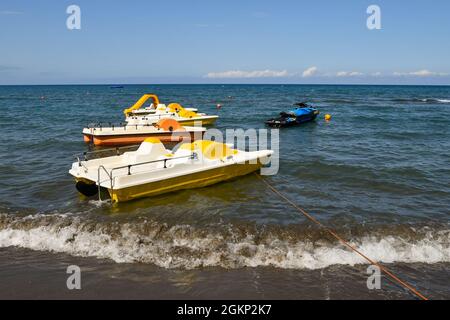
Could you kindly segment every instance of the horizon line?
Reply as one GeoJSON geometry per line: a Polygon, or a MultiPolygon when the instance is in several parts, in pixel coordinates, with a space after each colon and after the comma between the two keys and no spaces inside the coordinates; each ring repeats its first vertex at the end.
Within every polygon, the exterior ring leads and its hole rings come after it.
{"type": "Polygon", "coordinates": [[[275,85],[279,86],[281,85],[304,86],[435,86],[450,86],[450,84],[392,84],[386,83],[386,84],[354,83],[341,83],[343,84],[325,83],[322,84],[318,83],[309,83],[311,84],[303,83],[72,83],[62,84],[48,83],[46,84],[0,84],[0,88],[2,86],[118,86],[116,85],[125,86],[154,85],[275,85]]]}

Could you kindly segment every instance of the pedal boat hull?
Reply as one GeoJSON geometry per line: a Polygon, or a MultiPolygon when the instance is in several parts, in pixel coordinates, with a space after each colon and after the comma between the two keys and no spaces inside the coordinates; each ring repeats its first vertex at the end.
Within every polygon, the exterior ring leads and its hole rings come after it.
{"type": "Polygon", "coordinates": [[[113,202],[124,202],[145,197],[149,197],[171,192],[187,189],[200,188],[235,178],[241,176],[247,175],[260,169],[263,164],[259,162],[255,164],[234,164],[222,167],[216,168],[201,172],[149,183],[121,189],[107,189],[113,202]]]}
{"type": "Polygon", "coordinates": [[[151,137],[159,139],[162,143],[167,144],[178,143],[184,140],[188,140],[193,141],[203,138],[204,131],[199,131],[197,132],[176,132],[172,133],[170,132],[150,134],[137,134],[115,135],[96,135],[84,133],[84,141],[89,144],[92,144],[96,146],[107,147],[112,147],[129,145],[138,144],[142,143],[145,139],[151,137]]]}
{"type": "Polygon", "coordinates": [[[194,141],[202,138],[206,129],[202,127],[195,127],[183,126],[178,122],[172,119],[161,119],[159,122],[153,125],[137,125],[115,126],[105,127],[99,126],[84,128],[83,131],[84,141],[87,143],[103,147],[113,147],[136,144],[140,144],[147,138],[156,138],[164,144],[169,145],[184,141],[194,141]]]}
{"type": "Polygon", "coordinates": [[[205,126],[209,126],[214,125],[216,121],[218,118],[218,116],[207,116],[197,119],[188,119],[190,118],[182,119],[177,119],[177,121],[181,124],[185,126],[192,126],[196,125],[205,126]]]}

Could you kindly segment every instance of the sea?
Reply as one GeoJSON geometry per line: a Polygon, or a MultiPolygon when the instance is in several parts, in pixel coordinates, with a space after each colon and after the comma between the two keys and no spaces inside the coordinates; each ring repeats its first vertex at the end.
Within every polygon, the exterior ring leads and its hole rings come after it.
{"type": "Polygon", "coordinates": [[[131,105],[144,93],[157,93],[163,103],[177,102],[186,107],[194,107],[205,113],[219,115],[215,129],[265,129],[264,121],[292,108],[294,103],[306,101],[318,108],[320,113],[316,121],[279,130],[279,169],[277,174],[263,177],[268,183],[356,248],[431,299],[450,299],[450,86],[286,85],[148,85],[114,85],[0,86],[0,299],[63,299],[340,299],[418,299],[415,295],[381,271],[379,286],[368,285],[376,274],[368,262],[302,215],[253,174],[207,187],[182,191],[113,205],[108,199],[86,198],[77,192],[73,178],[68,172],[76,154],[89,149],[83,141],[82,130],[89,122],[119,123],[124,121],[122,110],[131,105]],[[81,289],[68,289],[68,266],[80,267],[81,289]],[[326,113],[332,116],[330,121],[323,120],[326,113]]]}

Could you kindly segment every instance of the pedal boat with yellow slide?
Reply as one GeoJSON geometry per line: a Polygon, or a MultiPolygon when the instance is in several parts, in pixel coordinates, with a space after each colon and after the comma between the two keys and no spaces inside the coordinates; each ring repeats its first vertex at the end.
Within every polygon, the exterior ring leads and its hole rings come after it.
{"type": "Polygon", "coordinates": [[[160,103],[158,96],[154,94],[145,94],[132,106],[124,110],[125,121],[131,125],[141,125],[157,123],[159,120],[169,118],[176,120],[183,126],[204,126],[213,125],[219,117],[216,115],[208,115],[204,113],[195,112],[196,109],[183,107],[177,103],[171,103],[167,106],[164,104],[160,103]],[[150,107],[156,110],[148,114],[145,108],[142,111],[141,107],[150,99],[154,100],[150,107]]]}
{"type": "MultiPolygon", "coordinates": [[[[142,107],[138,109],[134,110],[131,111],[131,115],[135,116],[139,116],[154,115],[156,112],[157,105],[156,107],[152,102],[150,105],[146,107],[142,107]]],[[[194,112],[198,112],[198,109],[196,108],[184,108],[185,110],[194,112]]],[[[159,104],[159,106],[166,108],[167,107],[163,104],[159,104]]]]}
{"type": "Polygon", "coordinates": [[[116,126],[111,124],[104,126],[101,124],[97,124],[83,128],[83,136],[86,143],[98,146],[112,147],[136,144],[140,144],[147,138],[153,137],[158,139],[162,142],[167,145],[178,143],[185,140],[194,141],[202,138],[207,128],[202,127],[181,126],[180,123],[173,119],[163,119],[152,125],[147,124],[141,125],[135,125],[125,124],[116,126]]]}
{"type": "Polygon", "coordinates": [[[152,196],[184,189],[203,187],[251,173],[259,169],[270,161],[273,150],[263,150],[248,152],[234,149],[226,144],[207,140],[199,140],[189,143],[182,143],[173,151],[168,150],[157,138],[147,138],[136,151],[126,152],[120,155],[88,160],[78,160],[73,163],[69,173],[75,177],[77,190],[86,196],[93,196],[98,194],[100,201],[101,189],[107,189],[112,202],[122,202],[144,197],[152,196]]]}

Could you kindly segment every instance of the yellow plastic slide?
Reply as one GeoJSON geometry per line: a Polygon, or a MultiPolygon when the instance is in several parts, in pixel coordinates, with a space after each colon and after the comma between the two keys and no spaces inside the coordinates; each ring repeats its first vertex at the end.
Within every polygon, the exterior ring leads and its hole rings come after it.
{"type": "Polygon", "coordinates": [[[136,110],[140,108],[148,99],[152,98],[154,106],[157,107],[160,102],[158,96],[154,94],[144,94],[134,105],[129,108],[128,108],[123,111],[125,115],[126,116],[130,114],[133,110],[136,110]]]}

